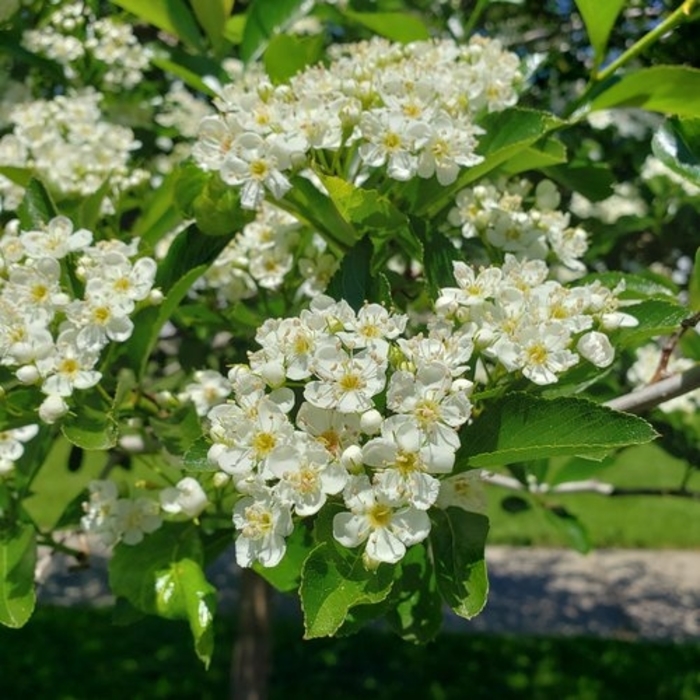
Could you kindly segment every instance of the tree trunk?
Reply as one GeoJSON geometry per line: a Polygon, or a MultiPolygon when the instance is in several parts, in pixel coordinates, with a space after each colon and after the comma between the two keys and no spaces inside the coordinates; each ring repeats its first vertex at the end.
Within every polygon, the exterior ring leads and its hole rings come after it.
{"type": "Polygon", "coordinates": [[[233,651],[230,685],[230,700],[266,700],[268,696],[268,680],[270,665],[270,621],[271,591],[266,581],[255,573],[252,569],[245,568],[241,570],[240,584],[239,621],[238,632],[233,651]]]}

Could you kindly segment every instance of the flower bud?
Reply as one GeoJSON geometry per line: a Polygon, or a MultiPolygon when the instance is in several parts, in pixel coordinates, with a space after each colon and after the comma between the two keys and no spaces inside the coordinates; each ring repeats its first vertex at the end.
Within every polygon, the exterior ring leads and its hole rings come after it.
{"type": "Polygon", "coordinates": [[[383,417],[379,411],[375,409],[370,409],[362,414],[360,422],[360,426],[363,433],[367,435],[374,435],[380,431],[383,421],[383,417]]]}
{"type": "Polygon", "coordinates": [[[362,448],[357,445],[351,445],[345,449],[341,456],[340,461],[342,466],[352,473],[361,473],[363,466],[362,448]]]}
{"type": "Polygon", "coordinates": [[[53,424],[67,413],[69,409],[68,406],[61,396],[56,394],[52,394],[47,396],[38,409],[40,419],[47,424],[53,424]]]}

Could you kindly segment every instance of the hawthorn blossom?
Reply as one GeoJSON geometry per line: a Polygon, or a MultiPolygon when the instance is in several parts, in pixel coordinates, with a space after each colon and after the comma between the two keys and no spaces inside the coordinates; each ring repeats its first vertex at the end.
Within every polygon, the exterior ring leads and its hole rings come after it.
{"type": "Polygon", "coordinates": [[[383,562],[393,564],[401,560],[406,552],[406,548],[424,540],[428,536],[430,529],[430,521],[427,513],[412,506],[395,506],[378,490],[372,486],[367,475],[352,476],[344,491],[344,500],[349,512],[342,512],[335,515],[333,521],[333,534],[336,540],[345,547],[353,548],[365,544],[364,555],[369,565],[383,562]]]}

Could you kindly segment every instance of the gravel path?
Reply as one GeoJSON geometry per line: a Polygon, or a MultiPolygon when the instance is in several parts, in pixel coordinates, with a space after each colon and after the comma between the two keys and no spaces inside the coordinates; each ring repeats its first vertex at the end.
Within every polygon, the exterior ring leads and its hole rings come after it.
{"type": "MultiPolygon", "coordinates": [[[[487,551],[491,590],[486,610],[473,621],[466,621],[450,614],[446,616],[446,628],[455,631],[503,632],[523,634],[588,635],[612,638],[678,641],[700,640],[700,551],[597,550],[585,556],[569,550],[503,547],[489,547],[487,551]]],[[[71,559],[60,556],[42,557],[39,568],[39,602],[61,605],[87,604],[109,605],[114,601],[107,587],[106,552],[98,550],[91,556],[89,569],[71,569],[71,559]]],[[[217,562],[207,574],[221,592],[220,606],[230,610],[236,604],[236,570],[231,553],[217,562]]]]}

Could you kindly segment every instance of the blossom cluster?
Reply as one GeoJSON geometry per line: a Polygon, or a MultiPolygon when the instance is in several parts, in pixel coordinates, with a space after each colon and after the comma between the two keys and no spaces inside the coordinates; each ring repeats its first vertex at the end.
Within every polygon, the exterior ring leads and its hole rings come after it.
{"type": "Polygon", "coordinates": [[[207,414],[212,442],[208,458],[231,478],[240,496],[234,508],[237,562],[246,567],[257,561],[273,567],[282,559],[295,519],[315,515],[332,498],[345,509],[334,516],[333,533],[339,544],[350,548],[363,545],[366,565],[399,562],[408,547],[425,539],[430,532],[429,508],[456,502],[455,478],[464,486],[465,475],[451,476],[460,442],[458,431],[471,417],[473,384],[497,381],[500,372],[519,372],[537,384],[549,384],[583,357],[602,368],[612,362],[613,350],[603,329],[637,322],[618,310],[615,293],[595,283],[569,290],[545,278],[547,267],[542,261],[521,262],[509,255],[504,266],[477,271],[461,263],[454,264],[458,287],[443,289],[426,332],[409,337],[407,317],[369,303],[356,312],[345,302],[318,295],[298,317],[266,320],[255,336],[261,348],[249,354],[249,364],[233,366],[228,375],[228,389],[222,377],[206,379],[218,388],[209,395],[215,405],[207,414]]]}
{"type": "Polygon", "coordinates": [[[93,242],[93,233],[85,229],[76,230],[68,217],[56,216],[41,229],[21,230],[17,221],[9,223],[0,240],[0,364],[11,369],[22,384],[38,384],[46,397],[39,410],[39,417],[46,422],[54,422],[68,410],[67,400],[75,391],[96,386],[102,376],[96,368],[103,348],[111,341],[122,342],[130,337],[134,325],[129,317],[138,303],[150,297],[157,265],[151,258],[141,257],[136,260],[138,239],[128,244],[116,240],[93,242]],[[74,287],[84,291],[75,292],[74,287]]]}
{"type": "MultiPolygon", "coordinates": [[[[107,122],[103,119],[100,104],[102,97],[98,92],[90,90],[79,94],[60,95],[50,100],[37,100],[17,104],[9,113],[9,119],[13,126],[12,131],[0,138],[0,165],[29,169],[60,199],[87,197],[96,192],[108,181],[112,197],[136,186],[148,179],[148,173],[129,164],[131,153],[141,145],[129,128],[107,122]]],[[[0,211],[16,211],[25,189],[0,174],[0,211]]],[[[109,210],[112,204],[106,198],[102,208],[109,210]]]]}
{"type": "Polygon", "coordinates": [[[558,210],[560,196],[554,184],[548,180],[541,181],[535,189],[532,205],[526,205],[526,200],[532,189],[532,184],[525,179],[506,183],[483,182],[460,192],[456,195],[455,206],[449,213],[448,222],[459,229],[465,239],[479,237],[489,246],[521,258],[545,260],[562,264],[571,271],[584,272],[586,268],[580,259],[586,252],[588,245],[586,232],[579,227],[571,227],[569,214],[558,210]]]}
{"type": "Polygon", "coordinates": [[[128,89],[137,86],[143,78],[143,73],[148,67],[152,58],[150,49],[141,45],[133,31],[131,24],[108,17],[97,18],[85,3],[79,1],[60,5],[49,15],[47,23],[40,28],[24,30],[21,43],[28,50],[54,60],[62,66],[66,77],[71,80],[81,75],[83,62],[90,64],[93,74],[96,65],[101,69],[100,83],[103,89],[112,90],[128,89]]]}
{"type": "Polygon", "coordinates": [[[145,535],[153,532],[162,526],[163,514],[176,515],[183,515],[188,518],[196,518],[208,505],[207,497],[199,483],[191,477],[184,477],[176,485],[157,490],[158,500],[145,495],[123,496],[119,494],[119,486],[115,481],[107,479],[94,480],[89,483],[89,500],[83,503],[84,514],[81,520],[81,527],[85,532],[98,536],[106,546],[110,546],[120,542],[129,545],[135,545],[142,541],[145,535]]]}
{"type": "Polygon", "coordinates": [[[287,84],[276,85],[256,74],[256,80],[244,80],[221,87],[216,103],[219,114],[202,119],[199,137],[192,151],[196,162],[204,170],[217,171],[225,183],[240,188],[243,208],[255,209],[268,191],[278,199],[291,188],[290,175],[313,165],[356,182],[363,182],[381,168],[389,178],[401,181],[435,176],[442,185],[454,182],[460,169],[477,164],[483,159],[475,151],[481,131],[476,122],[485,112],[501,110],[514,104],[523,79],[519,58],[503,49],[498,41],[476,36],[463,46],[447,40],[399,45],[380,39],[330,48],[331,64],[311,67],[293,76],[287,84]]]}
{"type": "Polygon", "coordinates": [[[337,258],[327,251],[325,240],[303,227],[299,220],[271,204],[263,203],[256,215],[256,219],[245,226],[217,258],[203,276],[202,283],[206,288],[214,290],[221,304],[230,304],[256,295],[259,288],[276,290],[281,287],[285,278],[295,267],[303,280],[298,290],[298,295],[311,296],[324,290],[338,266],[337,258]]]}

